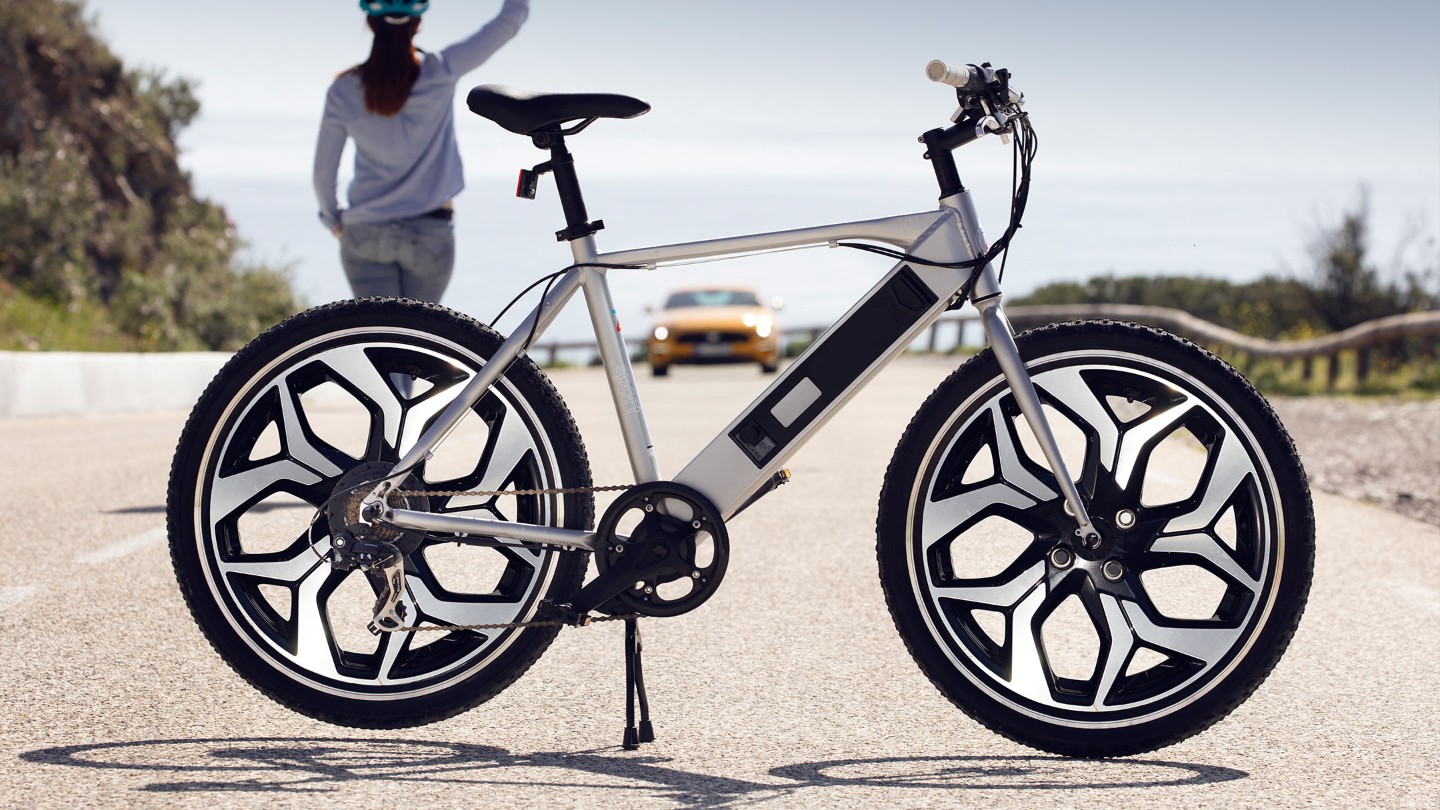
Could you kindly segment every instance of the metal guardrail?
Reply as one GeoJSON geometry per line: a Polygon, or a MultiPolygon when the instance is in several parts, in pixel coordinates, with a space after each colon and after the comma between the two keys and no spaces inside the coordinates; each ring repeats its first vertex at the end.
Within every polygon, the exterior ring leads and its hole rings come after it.
{"type": "MultiPolygon", "coordinates": [[[[1377,346],[1420,338],[1440,341],[1440,311],[1407,313],[1368,321],[1340,332],[1309,339],[1277,341],[1250,336],[1204,320],[1182,310],[1164,307],[1114,304],[1011,306],[1004,310],[1017,330],[1058,322],[1086,319],[1109,319],[1129,321],[1160,327],[1208,347],[1224,347],[1245,353],[1249,357],[1303,362],[1303,377],[1310,380],[1315,359],[1328,361],[1328,378],[1332,384],[1339,375],[1339,356],[1343,351],[1356,353],[1356,377],[1364,381],[1371,367],[1371,353],[1377,346]]],[[[970,323],[978,321],[978,314],[971,309],[946,313],[918,343],[934,353],[944,346],[967,345],[964,339],[970,323]],[[954,342],[942,341],[942,330],[954,329],[954,342]]],[[[538,343],[530,353],[554,365],[560,352],[593,349],[593,342],[538,343]]],[[[784,338],[789,342],[817,339],[830,325],[784,328],[784,338]]],[[[633,355],[644,351],[644,338],[627,339],[633,355]]],[[[983,345],[983,330],[978,345],[983,345]]]]}

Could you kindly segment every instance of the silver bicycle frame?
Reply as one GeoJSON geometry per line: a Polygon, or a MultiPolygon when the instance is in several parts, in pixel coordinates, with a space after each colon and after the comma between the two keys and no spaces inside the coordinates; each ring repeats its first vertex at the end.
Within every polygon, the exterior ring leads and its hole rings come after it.
{"type": "MultiPolygon", "coordinates": [[[[886,243],[924,260],[948,263],[970,261],[988,249],[967,191],[942,199],[938,211],[776,232],[598,254],[593,235],[571,241],[574,264],[396,465],[395,473],[367,496],[361,514],[383,514],[386,522],[411,530],[472,534],[580,549],[594,549],[594,532],[384,507],[383,496],[428,457],[534,338],[541,336],[576,292],[582,289],[636,483],[662,480],[625,344],[617,327],[605,269],[596,264],[656,266],[688,260],[858,240],[886,243]]],[[[788,460],[887,364],[906,350],[952,303],[973,271],[899,262],[673,478],[707,496],[728,520],[782,468],[788,460]]],[[[1077,522],[1077,535],[1083,537],[1092,527],[1002,312],[1000,291],[993,267],[984,267],[971,294],[998,362],[1077,522]]]]}

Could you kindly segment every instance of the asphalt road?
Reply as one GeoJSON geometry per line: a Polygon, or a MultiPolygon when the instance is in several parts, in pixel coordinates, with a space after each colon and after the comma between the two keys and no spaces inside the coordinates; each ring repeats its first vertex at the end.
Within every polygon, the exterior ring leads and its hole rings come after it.
{"type": "MultiPolygon", "coordinates": [[[[1224,722],[1190,741],[1142,757],[1094,762],[1039,755],[987,732],[941,698],[909,659],[884,606],[874,564],[874,513],[884,466],[910,414],[949,368],[943,360],[904,360],[888,372],[793,461],[794,483],[760,502],[731,525],[733,558],[724,586],[712,601],[687,617],[647,622],[647,669],[660,740],[635,753],[620,750],[623,674],[619,625],[565,631],[527,676],[491,702],[439,725],[392,732],[355,732],[289,713],[249,688],[217,658],[188,618],[171,573],[162,535],[164,484],[183,414],[0,422],[0,485],[7,507],[0,557],[0,807],[112,806],[591,807],[968,805],[1284,806],[1435,806],[1440,803],[1440,530],[1357,502],[1317,493],[1320,555],[1309,609],[1287,657],[1254,697],[1224,722]]],[[[673,472],[765,384],[752,368],[676,369],[668,380],[640,380],[664,468],[673,472]]],[[[553,374],[583,427],[598,483],[623,482],[626,467],[600,373],[576,369],[553,374]]]]}

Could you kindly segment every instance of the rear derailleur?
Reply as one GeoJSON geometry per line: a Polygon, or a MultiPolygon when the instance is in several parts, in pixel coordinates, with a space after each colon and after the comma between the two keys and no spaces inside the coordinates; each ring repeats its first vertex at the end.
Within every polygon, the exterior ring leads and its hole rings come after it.
{"type": "MultiPolygon", "coordinates": [[[[405,594],[405,557],[418,549],[424,538],[423,534],[404,531],[395,527],[361,520],[362,503],[374,486],[393,470],[393,463],[381,461],[362,464],[351,470],[338,481],[334,493],[324,509],[332,540],[331,567],[339,571],[360,570],[365,574],[377,596],[373,611],[373,620],[366,626],[373,635],[406,626],[408,608],[402,601],[405,594]]],[[[428,510],[428,498],[422,495],[399,496],[392,493],[386,501],[394,508],[428,510]]],[[[421,489],[421,482],[412,474],[401,486],[409,491],[421,489]]]]}
{"type": "Polygon", "coordinates": [[[396,545],[390,542],[358,539],[346,531],[335,536],[331,565],[336,570],[362,570],[378,596],[373,609],[373,618],[366,628],[374,635],[406,626],[407,606],[401,601],[405,591],[404,556],[396,545]]]}

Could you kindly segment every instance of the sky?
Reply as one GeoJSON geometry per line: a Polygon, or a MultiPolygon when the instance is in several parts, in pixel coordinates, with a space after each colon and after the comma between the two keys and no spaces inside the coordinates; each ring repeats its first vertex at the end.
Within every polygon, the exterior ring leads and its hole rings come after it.
{"type": "MultiPolygon", "coordinates": [[[[535,202],[513,197],[516,171],[545,159],[528,141],[464,110],[463,95],[473,84],[496,83],[536,90],[618,92],[649,101],[653,112],[635,120],[599,122],[571,142],[591,216],[606,221],[598,246],[612,250],[933,210],[935,182],[915,138],[954,112],[954,92],[923,78],[927,61],[988,62],[1010,69],[1041,141],[1025,225],[1013,244],[1005,287],[1014,296],[1046,283],[1102,274],[1197,274],[1241,280],[1307,268],[1307,242],[1368,190],[1377,258],[1383,266],[1402,245],[1434,264],[1440,238],[1440,2],[1433,0],[1064,1],[846,0],[534,0],[530,19],[517,38],[459,84],[456,122],[468,187],[456,201],[458,262],[446,303],[486,321],[530,280],[569,264],[569,250],[552,236],[564,223],[550,177],[535,202]]],[[[297,288],[312,305],[348,296],[334,238],[318,224],[310,177],[315,138],[326,88],[337,72],[365,58],[370,42],[361,11],[350,1],[252,5],[214,1],[88,0],[101,34],[130,66],[144,65],[198,81],[203,113],[180,140],[197,191],[228,208],[255,261],[292,264],[297,288]]],[[[610,279],[626,331],[645,327],[645,310],[674,286],[732,279],[756,285],[788,302],[783,316],[795,326],[828,323],[889,269],[887,261],[853,251],[823,249],[651,272],[615,271],[610,279]]],[[[958,152],[960,169],[992,238],[1004,229],[1010,189],[1009,148],[988,137],[958,152]]],[[[417,42],[436,50],[489,21],[501,0],[433,0],[417,42]]],[[[582,340],[590,330],[574,304],[551,337],[582,340]]]]}

